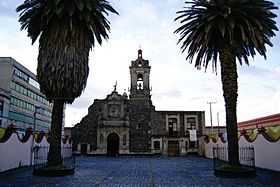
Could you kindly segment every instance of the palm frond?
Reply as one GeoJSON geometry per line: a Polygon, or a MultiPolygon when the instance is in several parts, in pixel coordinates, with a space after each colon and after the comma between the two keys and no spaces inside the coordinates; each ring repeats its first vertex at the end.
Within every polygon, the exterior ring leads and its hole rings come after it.
{"type": "Polygon", "coordinates": [[[249,65],[248,56],[254,57],[256,55],[256,51],[266,59],[266,45],[273,46],[269,39],[275,35],[275,31],[279,31],[273,18],[277,16],[271,11],[277,9],[272,2],[261,0],[195,0],[193,1],[186,1],[187,6],[183,8],[183,10],[177,12],[178,16],[174,21],[180,21],[181,25],[173,32],[179,35],[178,44],[181,43],[181,49],[183,53],[187,50],[188,54],[186,58],[192,61],[195,56],[195,67],[200,69],[203,65],[206,69],[212,58],[213,67],[215,70],[219,53],[223,46],[228,43],[233,47],[235,55],[241,64],[243,60],[249,65]]]}
{"type": "Polygon", "coordinates": [[[86,85],[88,74],[88,59],[89,51],[95,44],[95,39],[101,45],[103,39],[107,40],[109,38],[108,34],[110,31],[110,23],[106,17],[110,13],[119,14],[106,0],[26,0],[23,4],[17,7],[16,11],[20,12],[19,21],[21,24],[21,30],[26,29],[32,41],[32,45],[39,37],[39,50],[37,74],[38,74],[38,79],[43,91],[49,99],[57,97],[65,98],[65,102],[71,103],[77,97],[81,94],[86,85]]]}

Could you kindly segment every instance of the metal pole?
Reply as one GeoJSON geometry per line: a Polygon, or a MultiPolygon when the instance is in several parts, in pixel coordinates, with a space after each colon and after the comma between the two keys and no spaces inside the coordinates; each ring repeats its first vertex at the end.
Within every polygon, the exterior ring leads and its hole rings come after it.
{"type": "Polygon", "coordinates": [[[218,134],[220,132],[219,125],[219,112],[217,112],[217,117],[218,129],[218,134]]]}
{"type": "Polygon", "coordinates": [[[217,112],[217,116],[218,130],[218,134],[220,132],[220,128],[218,127],[220,127],[219,122],[219,113],[223,112],[225,110],[220,110],[222,111],[217,112]]]}
{"type": "Polygon", "coordinates": [[[209,103],[210,109],[210,115],[211,129],[211,134],[213,134],[213,130],[212,117],[212,106],[211,108],[212,104],[215,104],[217,102],[207,102],[208,105],[209,103]]]}
{"type": "Polygon", "coordinates": [[[31,155],[30,164],[32,167],[33,163],[34,149],[34,143],[36,128],[36,118],[37,110],[42,107],[38,106],[35,106],[35,111],[33,117],[34,117],[33,132],[33,136],[31,146],[31,155]]]}
{"type": "Polygon", "coordinates": [[[36,125],[36,118],[37,110],[37,106],[35,109],[34,115],[34,119],[33,130],[35,133],[36,129],[35,131],[36,125]]]}
{"type": "Polygon", "coordinates": [[[35,107],[35,111],[33,116],[34,118],[33,131],[33,135],[31,145],[31,153],[30,164],[32,167],[33,163],[33,158],[34,148],[33,150],[34,145],[35,133],[36,123],[36,119],[37,107],[35,107]]]}
{"type": "Polygon", "coordinates": [[[212,104],[211,106],[212,103],[210,101],[209,105],[210,103],[210,118],[211,122],[210,120],[211,124],[211,134],[213,134],[213,130],[212,117],[212,106],[211,108],[212,104]]]}

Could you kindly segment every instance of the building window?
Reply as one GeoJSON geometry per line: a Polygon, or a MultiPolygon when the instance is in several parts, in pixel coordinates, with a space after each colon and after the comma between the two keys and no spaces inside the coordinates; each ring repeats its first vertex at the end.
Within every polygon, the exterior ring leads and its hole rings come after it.
{"type": "Polygon", "coordinates": [[[103,134],[101,132],[100,137],[100,143],[103,143],[103,134]]]}
{"type": "Polygon", "coordinates": [[[124,134],[123,137],[123,145],[126,145],[127,139],[126,134],[124,134]]]}
{"type": "MultiPolygon", "coordinates": [[[[33,117],[29,117],[29,116],[17,113],[10,111],[9,110],[9,115],[8,115],[10,120],[18,121],[20,122],[27,123],[33,125],[34,123],[34,119],[33,117]]],[[[49,129],[51,125],[51,123],[47,121],[39,120],[41,119],[36,119],[36,126],[41,127],[43,127],[43,129],[49,129]]]]}
{"type": "Polygon", "coordinates": [[[187,117],[186,120],[186,130],[185,128],[186,132],[188,130],[195,130],[196,128],[196,117],[187,117]]]}
{"type": "Polygon", "coordinates": [[[28,116],[13,112],[10,111],[9,114],[9,118],[12,120],[23,122],[28,123],[33,125],[34,123],[34,119],[28,116]]]}
{"type": "Polygon", "coordinates": [[[17,85],[13,82],[11,82],[11,89],[15,90],[16,86],[17,85]]]}
{"type": "Polygon", "coordinates": [[[139,122],[136,127],[136,129],[139,129],[137,130],[141,129],[141,124],[139,122]]]}
{"type": "Polygon", "coordinates": [[[37,88],[38,89],[40,89],[40,87],[39,83],[35,80],[33,78],[29,77],[29,84],[37,88]]]}
{"type": "Polygon", "coordinates": [[[39,95],[28,89],[14,82],[12,82],[11,85],[11,89],[12,89],[20,93],[29,97],[42,103],[51,107],[52,107],[52,104],[48,102],[45,98],[40,95],[39,95]]]}
{"type": "MultiPolygon", "coordinates": [[[[17,98],[13,97],[11,99],[11,104],[16,106],[19,107],[29,110],[33,112],[35,112],[35,106],[33,104],[27,103],[27,102],[17,98]]],[[[44,115],[48,117],[51,117],[51,112],[47,110],[41,108],[40,112],[38,112],[42,115],[44,115]]]]}
{"type": "Polygon", "coordinates": [[[28,75],[16,68],[14,68],[14,74],[20,78],[26,81],[27,83],[29,78],[28,75]]]}
{"type": "Polygon", "coordinates": [[[20,85],[16,84],[15,86],[15,90],[18,92],[20,92],[20,85]]]}
{"type": "Polygon", "coordinates": [[[160,141],[154,141],[154,148],[155,150],[159,150],[160,148],[160,141]]]}
{"type": "Polygon", "coordinates": [[[3,112],[3,108],[4,102],[2,101],[0,101],[0,116],[2,116],[3,112]]]}
{"type": "Polygon", "coordinates": [[[90,151],[93,151],[94,149],[94,145],[92,144],[90,144],[90,151]]]}
{"type": "Polygon", "coordinates": [[[169,118],[168,121],[168,125],[169,135],[172,136],[176,136],[178,132],[178,127],[177,118],[169,118]]]}

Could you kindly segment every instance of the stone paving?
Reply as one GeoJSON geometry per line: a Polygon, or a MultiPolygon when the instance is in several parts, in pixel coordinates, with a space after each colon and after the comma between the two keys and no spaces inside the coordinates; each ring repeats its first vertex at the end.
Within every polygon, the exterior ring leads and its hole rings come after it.
{"type": "Polygon", "coordinates": [[[194,186],[271,186],[280,186],[280,173],[261,169],[257,169],[257,175],[255,178],[243,179],[227,179],[213,176],[213,163],[211,159],[196,156],[178,157],[130,157],[126,156],[116,157],[90,157],[80,156],[76,158],[76,167],[74,175],[62,177],[41,177],[32,175],[32,168],[27,167],[11,170],[6,172],[0,173],[0,187],[13,186],[65,186],[69,187],[74,186],[78,186],[82,187],[87,186],[94,186],[105,187],[109,186],[130,187],[149,187],[147,186],[155,187],[194,186]]]}

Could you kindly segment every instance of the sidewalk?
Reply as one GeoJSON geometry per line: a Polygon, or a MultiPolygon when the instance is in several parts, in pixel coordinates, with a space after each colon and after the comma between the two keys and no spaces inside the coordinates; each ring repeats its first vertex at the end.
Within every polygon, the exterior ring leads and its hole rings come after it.
{"type": "Polygon", "coordinates": [[[133,186],[131,187],[140,186],[164,186],[168,187],[181,186],[280,186],[280,173],[267,170],[257,169],[257,175],[255,178],[243,179],[227,179],[213,176],[213,163],[211,159],[194,156],[180,157],[129,157],[125,156],[109,158],[110,157],[85,157],[81,156],[76,158],[76,167],[74,175],[62,177],[40,177],[32,175],[32,168],[28,167],[16,169],[8,172],[0,173],[0,187],[13,186],[78,186],[82,187],[87,186],[133,186]]]}

